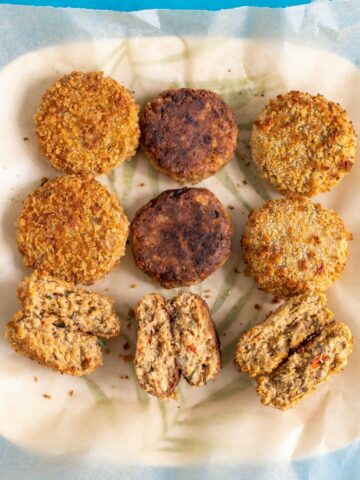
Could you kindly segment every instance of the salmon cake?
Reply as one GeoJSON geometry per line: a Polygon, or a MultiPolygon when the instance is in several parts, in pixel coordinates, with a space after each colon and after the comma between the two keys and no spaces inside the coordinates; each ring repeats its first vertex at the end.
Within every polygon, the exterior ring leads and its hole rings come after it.
{"type": "Polygon", "coordinates": [[[322,331],[294,353],[286,361],[270,374],[260,376],[257,381],[257,391],[263,404],[279,409],[285,410],[295,406],[301,400],[315,391],[320,384],[326,381],[333,375],[340,372],[346,365],[353,348],[353,341],[351,332],[345,324],[340,322],[333,322],[324,327],[322,331]]]}
{"type": "Polygon", "coordinates": [[[136,376],[141,387],[147,392],[160,398],[165,398],[175,395],[176,388],[180,378],[180,373],[176,357],[174,341],[172,333],[170,307],[167,301],[158,294],[154,293],[144,296],[137,305],[135,311],[135,317],[138,323],[138,327],[135,360],[135,370],[136,376]]]}
{"type": "Polygon", "coordinates": [[[90,284],[110,272],[124,254],[128,235],[129,223],[125,214],[115,197],[102,185],[91,177],[76,175],[68,175],[46,181],[31,194],[25,201],[22,212],[17,222],[17,241],[20,252],[23,256],[25,266],[34,268],[74,283],[90,284]]]}
{"type": "Polygon", "coordinates": [[[321,330],[326,325],[332,321],[334,314],[326,307],[326,298],[324,294],[311,293],[293,297],[267,316],[265,320],[241,335],[237,347],[235,360],[241,371],[245,372],[254,377],[264,374],[270,373],[275,369],[288,357],[291,352],[302,344],[305,340],[321,330]]]}
{"type": "Polygon", "coordinates": [[[166,90],[147,104],[140,119],[141,137],[141,144],[150,163],[159,171],[171,177],[181,183],[189,182],[194,184],[216,173],[233,158],[237,144],[238,129],[234,114],[230,108],[218,94],[207,90],[184,88],[166,90]]]}
{"type": "Polygon", "coordinates": [[[355,161],[356,145],[356,135],[352,124],[343,108],[338,104],[328,100],[321,95],[313,95],[297,91],[291,91],[284,95],[280,95],[269,103],[260,114],[253,126],[251,140],[252,156],[258,170],[259,175],[281,193],[286,194],[291,192],[309,196],[328,191],[338,183],[352,168],[355,161]]]}
{"type": "Polygon", "coordinates": [[[107,172],[120,165],[126,160],[130,160],[136,152],[140,133],[138,122],[139,107],[135,102],[131,92],[109,77],[104,77],[102,72],[96,72],[84,73],[75,71],[58,79],[45,93],[34,117],[36,128],[36,133],[42,153],[56,169],[69,173],[83,174],[92,176],[107,172]]]}
{"type": "Polygon", "coordinates": [[[219,339],[206,302],[200,296],[191,293],[183,292],[178,295],[171,301],[172,313],[172,326],[175,348],[178,361],[183,376],[190,385],[197,386],[204,386],[209,380],[213,380],[218,374],[221,368],[221,361],[219,347],[219,339]]]}
{"type": "Polygon", "coordinates": [[[130,226],[131,242],[136,266],[165,288],[172,288],[197,284],[205,279],[223,265],[229,257],[231,250],[232,225],[228,214],[222,204],[214,194],[205,188],[184,188],[173,190],[167,190],[149,202],[137,212],[130,226]]]}
{"type": "Polygon", "coordinates": [[[99,339],[116,337],[120,332],[120,322],[114,310],[113,300],[97,293],[87,291],[77,287],[73,284],[36,271],[20,284],[18,291],[18,297],[23,306],[21,311],[16,312],[12,320],[7,324],[5,334],[11,345],[17,352],[57,371],[71,375],[86,375],[92,372],[102,365],[102,344],[99,339]]]}
{"type": "Polygon", "coordinates": [[[268,201],[250,213],[242,239],[242,248],[245,261],[248,267],[248,271],[263,290],[270,293],[279,298],[286,298],[307,291],[325,291],[339,277],[345,266],[348,255],[348,242],[352,237],[340,216],[333,210],[324,207],[317,203],[313,203],[305,197],[294,195],[288,197],[268,201]]]}

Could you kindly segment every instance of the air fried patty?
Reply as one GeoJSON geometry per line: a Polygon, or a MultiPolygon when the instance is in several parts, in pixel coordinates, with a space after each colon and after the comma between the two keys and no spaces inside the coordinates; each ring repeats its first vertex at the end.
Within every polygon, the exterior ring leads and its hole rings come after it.
{"type": "Polygon", "coordinates": [[[310,196],[330,190],[334,186],[351,170],[355,161],[356,143],[356,136],[353,126],[346,113],[339,104],[329,101],[321,95],[314,95],[296,91],[292,91],[284,95],[280,95],[266,106],[253,125],[251,142],[253,158],[258,168],[259,175],[282,193],[292,192],[310,196]]]}
{"type": "Polygon", "coordinates": [[[250,213],[243,235],[242,244],[244,259],[248,266],[248,270],[262,289],[280,298],[284,298],[311,290],[326,290],[339,277],[345,266],[348,255],[348,242],[352,237],[348,231],[342,219],[335,211],[313,203],[305,197],[294,195],[287,198],[280,198],[268,201],[250,213]]]}
{"type": "Polygon", "coordinates": [[[89,284],[111,271],[124,254],[128,235],[128,220],[117,200],[106,188],[93,178],[77,175],[69,175],[48,180],[29,195],[24,204],[23,210],[17,222],[17,241],[20,252],[23,256],[25,266],[32,267],[71,282],[89,284]]]}
{"type": "Polygon", "coordinates": [[[264,322],[257,325],[241,335],[237,347],[235,360],[241,371],[246,372],[251,376],[255,377],[262,374],[270,373],[284,361],[292,350],[296,348],[309,337],[319,331],[333,319],[333,313],[326,307],[326,297],[322,294],[304,294],[292,298],[268,315],[264,322]]]}
{"type": "Polygon", "coordinates": [[[260,396],[263,404],[283,410],[293,407],[303,398],[309,395],[323,382],[329,379],[329,377],[339,372],[346,366],[348,357],[352,351],[353,341],[350,330],[344,323],[333,322],[323,328],[320,334],[316,336],[301,348],[290,356],[288,360],[271,373],[258,378],[257,392],[260,396]]]}
{"type": "Polygon", "coordinates": [[[139,137],[138,115],[139,107],[135,102],[130,92],[112,79],[104,76],[102,72],[73,72],[58,79],[47,91],[44,95],[34,119],[36,126],[36,132],[42,152],[55,168],[64,172],[91,175],[106,173],[113,168],[129,159],[135,154],[139,137]]]}
{"type": "Polygon", "coordinates": [[[14,349],[18,352],[38,362],[62,373],[73,375],[87,375],[102,365],[102,350],[99,338],[110,338],[120,334],[120,322],[114,311],[113,302],[110,298],[76,287],[72,284],[35,271],[20,284],[18,291],[18,297],[23,306],[22,310],[17,312],[6,328],[6,336],[14,349]]]}
{"type": "Polygon", "coordinates": [[[190,293],[183,292],[175,297],[171,302],[172,312],[172,327],[177,358],[183,375],[189,384],[196,386],[203,386],[210,380],[215,379],[221,368],[221,362],[219,348],[219,342],[213,321],[212,320],[207,305],[200,296],[190,293]]]}
{"type": "Polygon", "coordinates": [[[205,188],[183,188],[165,191],[149,202],[137,212],[130,226],[132,247],[136,265],[165,288],[170,288],[196,284],[203,280],[223,265],[230,255],[232,228],[230,219],[225,209],[215,195],[205,188]]]}
{"type": "Polygon", "coordinates": [[[168,175],[181,183],[188,182],[196,183],[214,174],[233,158],[236,147],[238,130],[233,112],[230,108],[218,94],[205,90],[185,88],[167,90],[151,101],[146,106],[140,120],[141,134],[141,143],[150,162],[156,169],[168,175]]]}
{"type": "Polygon", "coordinates": [[[171,321],[169,305],[159,294],[146,294],[139,302],[135,310],[135,314],[138,324],[138,328],[135,361],[135,372],[140,385],[144,390],[153,395],[163,398],[173,395],[179,381],[179,371],[171,328],[171,321]]]}

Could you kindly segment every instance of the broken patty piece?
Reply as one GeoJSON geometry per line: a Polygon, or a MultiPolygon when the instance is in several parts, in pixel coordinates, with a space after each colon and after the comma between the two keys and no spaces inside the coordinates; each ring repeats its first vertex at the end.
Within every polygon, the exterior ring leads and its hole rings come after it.
{"type": "Polygon", "coordinates": [[[208,380],[215,379],[221,368],[221,362],[218,337],[206,303],[198,295],[184,292],[176,296],[171,302],[173,321],[172,325],[176,352],[179,364],[183,375],[189,384],[196,386],[202,386],[206,384],[208,380]]]}
{"type": "Polygon", "coordinates": [[[339,372],[346,366],[348,357],[353,350],[353,341],[351,333],[345,323],[333,322],[328,325],[316,336],[290,356],[288,360],[270,374],[258,377],[257,393],[260,395],[262,403],[278,409],[285,410],[295,406],[301,399],[309,395],[323,382],[328,380],[330,376],[339,372]]]}
{"type": "Polygon", "coordinates": [[[99,294],[76,287],[72,284],[35,271],[21,283],[18,292],[18,296],[23,306],[23,310],[16,312],[13,318],[7,325],[5,334],[13,348],[18,352],[38,362],[62,373],[73,375],[87,375],[102,365],[102,350],[99,338],[110,338],[120,334],[120,323],[114,311],[112,300],[99,294]]]}
{"type": "Polygon", "coordinates": [[[326,297],[322,294],[311,293],[296,296],[286,302],[273,312],[268,315],[263,323],[257,325],[241,335],[237,347],[235,361],[241,370],[253,377],[263,374],[270,373],[284,361],[292,350],[296,348],[310,336],[319,331],[333,319],[333,313],[326,307],[326,297]]]}
{"type": "Polygon", "coordinates": [[[157,293],[145,295],[140,301],[135,310],[135,316],[138,323],[138,329],[135,360],[135,372],[140,385],[146,392],[161,398],[165,398],[173,395],[179,381],[179,370],[176,358],[171,327],[170,309],[168,303],[157,293]]]}

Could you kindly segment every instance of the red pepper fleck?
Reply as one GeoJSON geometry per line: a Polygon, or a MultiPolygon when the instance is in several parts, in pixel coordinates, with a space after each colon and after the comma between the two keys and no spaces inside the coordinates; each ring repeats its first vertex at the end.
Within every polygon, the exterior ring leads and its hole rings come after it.
{"type": "Polygon", "coordinates": [[[195,346],[192,344],[188,345],[187,344],[187,349],[191,351],[195,354],[197,354],[197,352],[195,346]]]}
{"type": "Polygon", "coordinates": [[[311,364],[311,367],[314,368],[314,369],[319,367],[324,361],[328,356],[327,354],[320,354],[315,357],[314,358],[311,364]]]}

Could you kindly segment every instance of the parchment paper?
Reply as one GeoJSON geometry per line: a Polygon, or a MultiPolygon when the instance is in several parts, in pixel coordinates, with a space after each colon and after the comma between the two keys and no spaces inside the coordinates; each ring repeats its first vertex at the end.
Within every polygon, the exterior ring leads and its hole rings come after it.
{"type": "MultiPolygon", "coordinates": [[[[136,385],[132,364],[128,357],[134,353],[135,325],[128,312],[145,292],[158,291],[169,297],[176,292],[161,289],[135,268],[129,247],[124,262],[92,289],[114,296],[122,322],[122,336],[109,342],[103,367],[86,379],[62,376],[14,353],[1,337],[0,344],[0,434],[16,444],[35,452],[60,455],[81,455],[89,460],[109,461],[123,465],[186,465],[190,463],[226,463],[286,461],[306,456],[323,454],[346,446],[360,436],[359,380],[360,350],[356,348],[345,371],[319,389],[317,393],[292,410],[283,413],[260,405],[252,381],[238,372],[233,363],[234,349],[240,332],[264,318],[271,305],[271,298],[258,291],[251,279],[245,277],[239,245],[243,227],[250,209],[277,195],[258,179],[251,163],[248,141],[252,122],[269,98],[293,88],[320,94],[343,104],[359,132],[360,126],[359,70],[351,61],[331,52],[336,31],[337,50],[355,62],[357,53],[348,49],[350,36],[354,46],[360,39],[360,28],[354,26],[358,12],[357,1],[340,1],[281,11],[238,9],[231,12],[207,13],[152,12],[127,14],[13,7],[0,7],[0,25],[4,34],[0,43],[0,57],[3,64],[12,59],[0,72],[0,213],[2,225],[0,237],[0,311],[1,329],[18,307],[16,296],[17,285],[26,273],[16,246],[14,224],[26,197],[43,178],[58,175],[40,155],[34,134],[32,116],[45,89],[58,77],[75,69],[88,70],[100,69],[134,91],[140,104],[170,86],[192,86],[218,91],[234,109],[241,133],[236,157],[223,171],[199,184],[212,190],[228,208],[235,227],[231,257],[224,267],[200,285],[190,289],[203,295],[210,306],[220,334],[224,367],[218,379],[204,388],[194,389],[181,382],[179,402],[158,400],[142,393],[136,385]],[[303,46],[296,34],[303,29],[306,33],[303,46]],[[238,34],[225,26],[240,24],[238,34]],[[280,19],[277,40],[273,24],[280,19]],[[168,36],[172,30],[183,35],[168,36]],[[37,26],[30,35],[30,23],[37,26]],[[322,47],[318,50],[314,37],[322,47]]],[[[358,317],[359,307],[360,247],[359,198],[360,164],[332,192],[319,196],[316,200],[339,211],[354,234],[349,262],[342,277],[329,291],[329,302],[338,319],[349,323],[356,341],[360,338],[358,317]]],[[[139,207],[163,190],[178,186],[165,176],[156,173],[139,152],[133,161],[98,179],[116,193],[130,220],[139,207]]]]}

